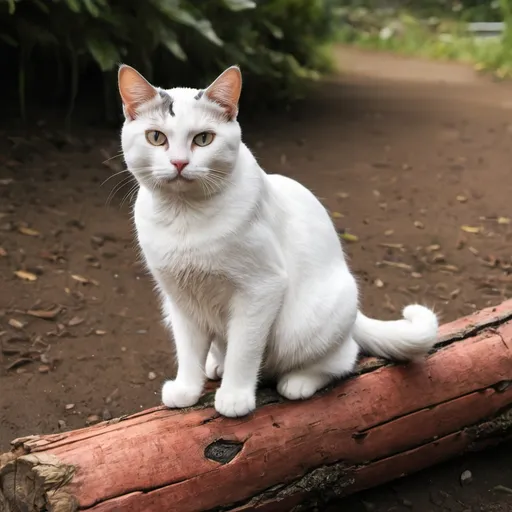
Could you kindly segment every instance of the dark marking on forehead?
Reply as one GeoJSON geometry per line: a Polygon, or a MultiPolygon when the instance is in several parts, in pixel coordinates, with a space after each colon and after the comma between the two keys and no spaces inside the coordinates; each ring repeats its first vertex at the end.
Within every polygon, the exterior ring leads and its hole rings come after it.
{"type": "Polygon", "coordinates": [[[200,100],[202,97],[205,91],[204,90],[200,90],[196,95],[194,98],[196,100],[200,100]]]}
{"type": "Polygon", "coordinates": [[[159,90],[159,94],[162,100],[162,104],[161,105],[164,110],[169,112],[171,116],[175,117],[175,114],[173,110],[173,100],[169,94],[165,91],[161,90],[159,90]]]}

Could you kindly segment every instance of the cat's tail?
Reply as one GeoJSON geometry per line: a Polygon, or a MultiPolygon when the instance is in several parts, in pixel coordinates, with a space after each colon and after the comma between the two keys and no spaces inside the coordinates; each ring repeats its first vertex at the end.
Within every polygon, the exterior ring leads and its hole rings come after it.
{"type": "Polygon", "coordinates": [[[407,306],[403,311],[403,318],[395,321],[383,321],[370,318],[359,312],[356,319],[353,335],[359,346],[368,354],[396,360],[411,360],[427,353],[436,342],[438,325],[438,320],[436,314],[426,307],[417,304],[407,306]]]}

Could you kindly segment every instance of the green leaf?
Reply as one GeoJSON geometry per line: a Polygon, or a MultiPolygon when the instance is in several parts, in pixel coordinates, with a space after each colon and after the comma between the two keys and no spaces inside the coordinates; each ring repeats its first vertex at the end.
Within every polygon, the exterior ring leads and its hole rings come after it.
{"type": "Polygon", "coordinates": [[[207,39],[218,46],[222,46],[223,44],[222,40],[218,37],[213,28],[211,23],[206,19],[197,19],[189,12],[182,8],[180,8],[178,2],[166,0],[149,0],[159,11],[166,15],[169,19],[181,24],[192,27],[202,34],[207,39]]]}
{"type": "Polygon", "coordinates": [[[161,39],[161,43],[177,58],[180,60],[185,61],[187,60],[187,56],[183,49],[179,43],[175,34],[168,33],[166,37],[161,39]]]}
{"type": "Polygon", "coordinates": [[[120,55],[117,47],[109,40],[96,34],[94,35],[89,35],[86,40],[86,45],[89,51],[99,66],[102,71],[109,71],[115,68],[120,60],[120,55]]]}
{"type": "Polygon", "coordinates": [[[224,4],[232,11],[240,11],[250,9],[252,9],[256,7],[256,3],[250,0],[223,0],[224,4]]]}
{"type": "Polygon", "coordinates": [[[15,5],[16,0],[7,0],[8,6],[8,11],[10,15],[14,14],[16,6],[15,5]]]}
{"type": "Polygon", "coordinates": [[[87,10],[91,16],[95,17],[95,18],[99,17],[100,13],[100,11],[99,7],[95,4],[93,0],[82,0],[87,10]]]}
{"type": "Polygon", "coordinates": [[[174,56],[180,60],[185,61],[187,60],[187,56],[179,42],[176,33],[164,22],[157,18],[149,17],[147,18],[152,28],[152,32],[154,37],[155,45],[161,44],[171,52],[174,56]]]}
{"type": "Polygon", "coordinates": [[[81,11],[81,6],[79,1],[77,0],[66,0],[66,3],[69,9],[74,12],[76,13],[80,13],[81,11]]]}
{"type": "Polygon", "coordinates": [[[7,44],[11,46],[16,47],[18,46],[18,43],[14,38],[7,34],[1,33],[0,34],[0,40],[4,41],[7,44]]]}
{"type": "Polygon", "coordinates": [[[283,30],[279,27],[271,23],[266,20],[263,21],[263,22],[265,26],[270,32],[274,38],[279,39],[283,39],[284,33],[283,35],[283,30]]]}
{"type": "Polygon", "coordinates": [[[204,19],[205,20],[200,20],[196,22],[195,28],[199,32],[207,39],[218,46],[223,46],[223,41],[218,37],[209,21],[204,19]]]}
{"type": "Polygon", "coordinates": [[[41,0],[32,0],[33,3],[43,12],[47,14],[50,12],[48,5],[47,5],[41,0]]]}
{"type": "Polygon", "coordinates": [[[188,26],[194,26],[197,22],[195,18],[187,11],[179,7],[178,2],[171,1],[165,0],[149,0],[151,4],[155,6],[160,12],[166,15],[169,19],[188,26]]]}
{"type": "Polygon", "coordinates": [[[32,44],[48,45],[57,44],[58,42],[56,35],[46,28],[23,18],[17,20],[17,26],[21,41],[29,42],[32,44]]]}

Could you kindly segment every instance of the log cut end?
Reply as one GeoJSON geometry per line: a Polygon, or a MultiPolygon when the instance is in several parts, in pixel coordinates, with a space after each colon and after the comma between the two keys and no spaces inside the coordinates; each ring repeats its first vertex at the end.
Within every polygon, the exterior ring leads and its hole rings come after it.
{"type": "Polygon", "coordinates": [[[44,453],[20,455],[16,456],[13,452],[11,460],[2,459],[0,467],[0,507],[3,512],[38,512],[50,510],[54,512],[74,512],[78,510],[78,503],[75,497],[62,488],[71,481],[76,469],[71,465],[62,463],[55,455],[44,453]]]}

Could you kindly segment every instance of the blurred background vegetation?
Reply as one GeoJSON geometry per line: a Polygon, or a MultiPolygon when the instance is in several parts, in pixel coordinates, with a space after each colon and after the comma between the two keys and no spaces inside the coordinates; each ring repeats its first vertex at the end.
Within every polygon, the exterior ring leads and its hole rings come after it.
{"type": "Polygon", "coordinates": [[[124,62],[136,67],[152,82],[166,87],[189,85],[206,86],[224,67],[237,63],[249,78],[247,96],[260,101],[292,97],[300,93],[301,78],[313,78],[320,72],[328,71],[331,65],[326,45],[333,37],[335,26],[332,10],[336,4],[328,0],[269,0],[257,2],[250,0],[0,0],[0,54],[4,65],[2,74],[9,80],[13,93],[17,96],[22,116],[27,116],[27,98],[59,103],[66,102],[69,116],[78,97],[84,90],[93,91],[96,100],[103,101],[107,119],[115,118],[118,111],[116,82],[117,64],[124,62]]]}
{"type": "Polygon", "coordinates": [[[384,49],[431,57],[456,59],[472,62],[480,69],[491,69],[504,77],[512,74],[512,37],[508,28],[496,37],[478,37],[466,27],[468,22],[510,21],[512,14],[512,0],[170,0],[0,0],[0,56],[3,64],[1,86],[12,95],[6,104],[14,106],[23,119],[27,117],[29,103],[43,103],[48,106],[63,108],[68,121],[78,100],[89,101],[101,106],[105,119],[116,121],[119,111],[115,82],[118,63],[125,62],[133,65],[155,83],[168,87],[187,84],[205,85],[224,68],[235,63],[241,65],[246,78],[245,101],[257,110],[262,104],[283,103],[299,97],[308,81],[332,70],[329,44],[336,40],[371,48],[384,49]]]}
{"type": "Polygon", "coordinates": [[[478,71],[488,71],[500,78],[508,78],[512,76],[512,0],[347,0],[341,10],[340,30],[338,32],[338,41],[352,44],[371,49],[380,49],[429,58],[455,60],[472,64],[478,71]]]}

